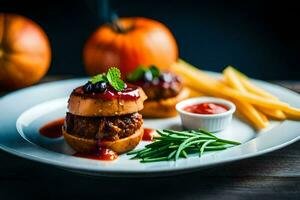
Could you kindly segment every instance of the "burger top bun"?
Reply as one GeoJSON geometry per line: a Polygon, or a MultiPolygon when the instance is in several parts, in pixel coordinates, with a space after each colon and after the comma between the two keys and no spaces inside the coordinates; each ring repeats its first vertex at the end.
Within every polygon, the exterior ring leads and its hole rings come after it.
{"type": "Polygon", "coordinates": [[[104,98],[99,98],[88,96],[75,92],[75,89],[70,96],[69,100],[68,105],[69,112],[75,115],[84,116],[96,117],[113,116],[123,115],[132,113],[137,112],[143,109],[143,103],[147,98],[143,90],[138,86],[136,89],[140,97],[136,98],[128,99],[116,98],[108,100],[104,98]]]}

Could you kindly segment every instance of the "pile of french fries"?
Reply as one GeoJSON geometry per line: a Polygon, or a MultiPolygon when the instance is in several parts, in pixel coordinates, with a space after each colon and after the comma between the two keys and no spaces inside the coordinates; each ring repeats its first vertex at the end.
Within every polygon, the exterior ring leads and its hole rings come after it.
{"type": "Polygon", "coordinates": [[[246,75],[243,74],[232,67],[227,67],[223,72],[223,77],[219,79],[210,76],[202,71],[182,60],[180,60],[173,64],[170,70],[179,75],[183,78],[184,84],[192,90],[193,96],[201,96],[201,95],[218,97],[230,100],[236,105],[238,113],[241,116],[246,120],[254,127],[259,130],[268,127],[270,119],[277,120],[282,120],[289,119],[300,120],[300,109],[292,107],[288,104],[279,100],[277,97],[253,84],[246,75]]]}

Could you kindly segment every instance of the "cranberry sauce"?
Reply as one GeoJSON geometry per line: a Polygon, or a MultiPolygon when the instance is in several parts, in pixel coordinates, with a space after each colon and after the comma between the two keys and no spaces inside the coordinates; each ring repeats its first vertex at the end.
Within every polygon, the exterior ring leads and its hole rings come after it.
{"type": "Polygon", "coordinates": [[[144,131],[142,140],[145,141],[153,141],[153,139],[155,131],[154,129],[146,128],[144,128],[144,131]]]}
{"type": "Polygon", "coordinates": [[[99,149],[93,153],[87,153],[89,154],[81,153],[76,153],[72,155],[74,156],[88,159],[99,160],[103,160],[110,161],[114,160],[118,158],[118,154],[115,152],[107,148],[103,147],[99,147],[99,149]]]}
{"type": "Polygon", "coordinates": [[[127,100],[135,100],[139,98],[140,96],[138,87],[130,84],[126,84],[126,86],[123,90],[119,92],[114,89],[110,86],[107,87],[104,91],[105,92],[96,92],[88,93],[88,94],[84,92],[83,86],[81,86],[73,90],[73,94],[81,95],[92,98],[100,98],[106,100],[121,99],[126,101],[127,100]]]}
{"type": "Polygon", "coordinates": [[[172,73],[168,72],[164,72],[160,74],[159,77],[153,78],[147,77],[146,73],[143,78],[144,79],[139,80],[134,83],[135,84],[144,88],[145,87],[161,87],[165,89],[173,88],[175,86],[173,85],[181,84],[182,81],[181,81],[180,77],[172,73]]]}
{"type": "Polygon", "coordinates": [[[60,119],[55,120],[48,123],[44,125],[40,128],[39,133],[44,136],[50,138],[58,138],[62,136],[62,127],[64,123],[64,118],[60,118],[60,119]]]}

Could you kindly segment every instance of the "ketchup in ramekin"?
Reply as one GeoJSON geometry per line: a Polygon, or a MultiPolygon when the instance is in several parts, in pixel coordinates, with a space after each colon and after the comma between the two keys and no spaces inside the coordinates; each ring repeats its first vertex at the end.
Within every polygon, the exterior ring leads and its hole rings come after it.
{"type": "Polygon", "coordinates": [[[187,106],[182,109],[188,112],[199,114],[218,114],[223,113],[227,111],[228,111],[228,107],[227,107],[224,105],[216,103],[208,102],[204,102],[206,103],[199,103],[187,106]]]}
{"type": "Polygon", "coordinates": [[[182,125],[184,129],[193,130],[197,130],[202,129],[211,132],[216,132],[224,130],[231,122],[232,116],[236,109],[235,105],[231,102],[227,100],[218,98],[208,97],[195,97],[197,98],[192,98],[184,100],[176,104],[176,109],[180,115],[182,125]]]}

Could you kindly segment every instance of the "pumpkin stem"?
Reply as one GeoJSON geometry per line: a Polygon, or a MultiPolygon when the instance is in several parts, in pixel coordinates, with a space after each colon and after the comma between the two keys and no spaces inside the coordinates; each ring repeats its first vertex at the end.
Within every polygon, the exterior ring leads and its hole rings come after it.
{"type": "Polygon", "coordinates": [[[115,13],[113,13],[111,17],[111,25],[114,30],[119,33],[125,33],[127,31],[119,22],[119,18],[117,14],[115,13]]]}
{"type": "Polygon", "coordinates": [[[125,30],[120,23],[116,20],[113,22],[112,21],[112,26],[115,31],[119,33],[125,33],[126,31],[125,30]]]}

